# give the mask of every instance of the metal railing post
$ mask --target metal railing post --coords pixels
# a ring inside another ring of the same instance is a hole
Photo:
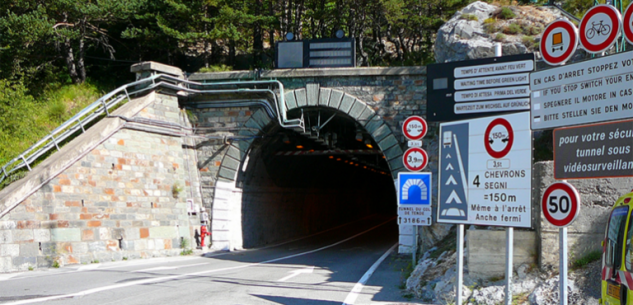
[[[20,156],[23,161],[27,167],[29,171],[33,171],[32,170],[29,164],[23,155]]]

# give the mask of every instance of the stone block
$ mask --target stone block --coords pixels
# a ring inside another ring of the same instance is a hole
[[[298,89],[296,90],[295,91],[296,100],[297,104],[297,107],[302,107],[307,106],[306,91],[305,89]]]
[[[402,158],[394,158],[388,162],[390,167],[392,170],[396,170],[404,167],[403,161]]]
[[[0,244],[8,243],[12,243],[13,242],[12,231],[10,230],[0,230]]]
[[[412,235],[414,232],[413,226],[409,225],[399,225],[399,234],[408,235]]]
[[[20,253],[20,245],[18,244],[1,244],[0,247],[0,256],[9,256],[13,257],[14,256],[18,256]]]
[[[79,228],[54,228],[50,230],[51,234],[51,241],[55,242],[64,241],[81,241],[81,229]]]
[[[11,231],[14,243],[15,242],[33,241],[34,237],[33,230],[31,229],[26,229],[24,230],[13,230]]]
[[[30,257],[25,257],[22,256],[18,257],[13,257],[12,260],[13,267],[17,269],[19,271],[26,271],[32,266],[36,266],[37,264],[37,258],[36,256]]]
[[[222,167],[223,167],[236,171],[238,170],[240,166],[240,162],[237,160],[230,157],[225,156],[224,160],[223,158]]]
[[[371,118],[372,117],[375,115],[375,111],[366,105],[365,106],[363,112],[357,117],[357,121],[362,125],[365,126]]]
[[[95,242],[91,242],[87,243],[89,251],[93,253],[98,252],[106,251],[106,243],[103,241],[97,241]]]
[[[229,169],[225,167],[221,167],[221,168],[218,174],[220,177],[231,180],[235,180],[237,171]]]
[[[344,92],[336,90],[332,90],[330,97],[329,103],[329,107],[338,109],[339,107],[344,94]]]
[[[345,113],[349,113],[350,110],[356,99],[352,96],[347,94],[345,94],[341,102],[341,105],[339,106],[339,110]]]
[[[329,106],[329,103],[330,95],[332,91],[331,89],[325,89],[321,88],[320,91],[318,104],[320,105],[318,106]]]
[[[258,125],[262,127],[262,128],[266,126],[271,122],[271,118],[268,116],[264,110],[260,109],[253,114],[251,118],[255,120],[258,124]]]
[[[367,107],[368,106],[359,100],[356,100],[350,110],[349,113],[350,116],[356,119],[358,119],[365,110]]]
[[[232,145],[230,145],[227,151],[226,155],[229,156],[234,159],[239,160],[241,161],[243,158],[245,154],[245,153],[239,150],[239,149]]]
[[[28,243],[26,244],[20,244],[19,249],[20,256],[27,257],[35,257],[39,255],[39,245],[36,243]]]
[[[402,158],[403,152],[399,145],[396,145],[382,152],[384,153],[386,159],[389,160],[396,158]]]
[[[380,117],[376,115],[369,120],[365,126],[366,131],[371,134],[372,133],[385,123]]]
[[[87,254],[89,251],[89,247],[87,242],[72,242],[71,245],[73,250],[72,253],[75,254]]]
[[[316,106],[319,102],[319,84],[317,83],[311,83],[306,85],[307,103],[308,106]]]
[[[391,134],[384,139],[379,142],[378,143],[378,144],[382,151],[384,151],[393,146],[397,144],[398,144],[398,142],[393,134]]]
[[[284,97],[287,109],[287,110],[291,110],[292,109],[297,108],[297,104],[295,96],[294,91],[290,91],[285,94]]]
[[[506,230],[476,230],[470,229],[466,231],[467,237],[467,241],[468,255],[467,259],[470,276],[476,278],[489,278],[499,276],[503,276],[505,272],[505,262]],[[517,267],[523,264],[535,264],[537,256],[537,243],[536,232],[532,231],[519,231],[515,230],[513,244],[513,266]]]
[[[413,244],[413,235],[406,235],[400,234],[399,237],[399,244],[401,245],[412,246]]]
[[[244,126],[248,128],[258,129],[259,130],[263,129],[264,126],[260,123],[251,117],[251,119],[250,119],[246,122]]]
[[[178,236],[178,232],[175,227],[151,227],[153,228],[149,228],[150,238],[177,238]]]
[[[51,237],[50,230],[48,229],[34,229],[34,241],[37,242],[46,242],[50,241]]]
[[[390,127],[386,124],[383,124],[382,126],[377,129],[371,134],[375,142],[376,140],[377,144],[379,142],[389,135],[392,134]]]

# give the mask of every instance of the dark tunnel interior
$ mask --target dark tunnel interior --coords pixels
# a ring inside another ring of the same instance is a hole
[[[346,115],[334,111],[315,108],[311,111],[304,111],[307,132],[303,133],[277,126],[273,127],[264,135],[254,141],[238,175],[238,185],[242,187],[242,217],[243,247],[248,248],[259,247],[284,241],[321,231],[377,213],[388,215],[396,215],[396,198],[394,182],[382,153],[371,137],[362,126]]]

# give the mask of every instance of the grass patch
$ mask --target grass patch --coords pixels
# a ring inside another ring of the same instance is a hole
[[[529,294],[530,293],[525,292],[514,295],[512,295],[512,304],[514,305],[525,304],[528,302]]]
[[[478,21],[478,17],[476,15],[472,14],[465,13],[467,14],[461,14],[460,19],[461,19],[469,21]]]
[[[208,67],[204,67],[202,68],[197,72],[201,73],[218,72],[232,71],[232,68],[233,67],[222,64],[218,65],[213,65]]]
[[[513,23],[505,27],[503,32],[506,34],[517,35],[517,34],[521,34],[522,31],[520,26],[518,24],[514,23]]]
[[[506,40],[506,35],[502,33],[499,33],[495,36],[494,41],[498,42],[502,42]]]
[[[181,256],[185,256],[193,254],[193,250],[191,249],[186,249],[182,250],[180,254]]]
[[[602,255],[602,251],[598,250],[596,250],[588,253],[584,256],[572,262],[572,269],[580,269],[593,262],[600,260]]]

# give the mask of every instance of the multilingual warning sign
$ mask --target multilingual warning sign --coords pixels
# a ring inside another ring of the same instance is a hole
[[[440,132],[441,140],[439,169],[438,222],[450,223],[519,227],[531,227],[531,162],[532,158],[530,120],[528,112],[515,114],[440,124]]]

